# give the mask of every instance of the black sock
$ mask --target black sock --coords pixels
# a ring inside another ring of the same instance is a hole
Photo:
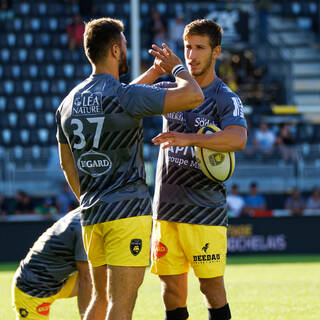
[[[174,310],[168,311],[166,311],[166,320],[187,320],[189,316],[187,309],[187,307],[183,307],[185,308],[178,308]]]
[[[231,318],[231,314],[230,309],[228,304],[226,304],[226,305],[220,308],[216,309],[210,308],[208,309],[209,315],[208,319],[211,320],[230,320]]]

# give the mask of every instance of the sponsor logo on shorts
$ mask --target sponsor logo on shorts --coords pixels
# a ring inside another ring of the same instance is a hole
[[[27,310],[23,308],[20,308],[19,311],[19,313],[22,318],[26,318],[28,315],[29,314]]]
[[[153,256],[157,258],[160,258],[167,254],[168,250],[166,246],[162,243],[158,241],[155,241],[153,245]]]
[[[50,307],[51,303],[44,303],[40,305],[36,308],[37,313],[42,314],[40,315],[48,316],[50,311]]]
[[[206,243],[202,248],[202,250],[206,253],[209,246],[209,243]]]
[[[193,261],[195,264],[208,263],[220,262],[220,254],[208,254],[204,255],[194,255],[193,257]]]
[[[136,256],[141,252],[142,246],[142,240],[140,239],[132,239],[130,243],[130,250],[133,255]]]

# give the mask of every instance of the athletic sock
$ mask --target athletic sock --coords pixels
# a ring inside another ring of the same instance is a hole
[[[187,320],[189,319],[189,315],[187,309],[187,307],[183,307],[185,308],[178,308],[174,310],[168,311],[166,311],[166,320]]]
[[[226,305],[218,309],[208,308],[209,317],[207,318],[210,320],[231,320],[231,314],[230,309],[228,304],[226,304]]]

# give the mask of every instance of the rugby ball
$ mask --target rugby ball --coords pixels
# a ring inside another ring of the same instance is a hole
[[[195,146],[195,156],[201,170],[206,176],[214,181],[220,182],[224,182],[232,176],[234,170],[235,164],[235,157],[234,152],[220,152],[214,151],[210,149]],[[213,125],[209,125],[201,128],[198,132],[198,134],[212,134],[221,130]]]

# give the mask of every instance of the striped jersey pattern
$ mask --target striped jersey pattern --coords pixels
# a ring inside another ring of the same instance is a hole
[[[127,86],[123,85],[110,75],[105,74],[92,76],[80,86],[75,88],[62,103],[57,112],[57,121],[58,129],[57,136],[60,143],[69,143],[77,168],[79,178],[81,195],[81,219],[83,225],[91,225],[119,219],[143,215],[150,215],[152,211],[149,192],[145,180],[145,172],[142,154],[143,133],[142,128],[142,116],[147,115],[158,114],[162,112],[165,93],[165,89],[154,88],[150,86]]]
[[[195,156],[193,146],[183,147],[176,147],[174,146],[164,150],[160,148],[158,160],[156,179],[156,184],[153,207],[153,214],[155,219],[185,223],[205,225],[212,225],[227,226],[226,189],[223,183],[214,182],[203,174],[198,165]],[[193,110],[169,114],[163,116],[163,131],[173,131],[185,133],[195,133],[202,127],[208,125],[215,125],[222,129],[229,125],[238,125],[246,127],[246,122],[243,115],[241,100],[217,77],[211,84],[203,89],[205,100],[201,105]],[[163,83],[158,85],[164,87],[168,84]],[[236,109],[240,109],[239,114],[236,114]]]

